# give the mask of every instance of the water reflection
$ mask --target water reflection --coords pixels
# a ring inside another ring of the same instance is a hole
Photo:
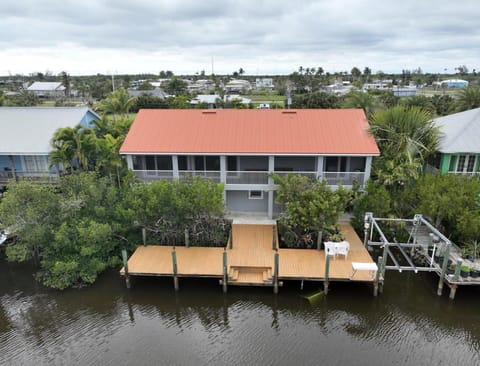
[[[308,284],[302,293],[298,283],[287,283],[278,296],[273,295],[270,288],[230,288],[226,295],[215,281],[181,279],[181,292],[175,293],[170,279],[138,279],[131,290],[125,290],[123,281],[113,272],[104,276],[91,288],[59,292],[45,289],[32,279],[32,267],[13,265],[2,262],[0,269],[0,364],[116,364],[148,365],[153,364],[217,365],[228,364],[315,364],[319,363],[369,365],[397,364],[401,365],[444,364],[480,364],[480,315],[477,309],[480,298],[480,289],[461,288],[454,303],[436,295],[436,277],[428,274],[404,274],[388,273],[384,294],[373,299],[370,286],[359,284],[333,284],[329,296],[312,305],[299,295],[319,288],[320,284]]]

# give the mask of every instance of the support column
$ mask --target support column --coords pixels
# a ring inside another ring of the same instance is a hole
[[[133,159],[132,155],[127,155],[126,158],[127,162],[127,166],[129,170],[133,170],[134,169],[133,164]]]
[[[178,156],[176,155],[172,155],[172,159],[173,177],[175,179],[179,179],[179,175],[178,160]]]
[[[364,180],[363,185],[365,185],[365,184],[370,177],[371,171],[372,161],[372,157],[367,155],[365,165]]]
[[[324,157],[322,156],[318,156],[317,159],[317,164],[316,168],[317,172],[317,178],[319,179],[323,179],[323,173],[324,161]]]
[[[449,298],[452,300],[454,300],[456,294],[457,286],[458,285],[452,284],[450,287],[450,291]]]
[[[377,271],[375,277],[374,283],[373,294],[375,297],[378,296],[379,288],[380,270],[381,265],[383,262],[383,260],[381,256],[379,256],[377,262]]]
[[[273,218],[273,214],[274,198],[274,192],[273,190],[269,190],[268,193],[268,218],[271,219]]]
[[[226,156],[220,156],[220,182],[226,184],[227,170],[227,160]]]

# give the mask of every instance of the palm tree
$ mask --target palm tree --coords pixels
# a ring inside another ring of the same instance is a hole
[[[99,155],[97,163],[97,168],[102,170],[110,175],[111,175],[112,170],[115,170],[118,185],[121,186],[120,179],[120,173],[119,169],[125,164],[119,153],[120,146],[121,146],[124,140],[124,136],[113,137],[111,134],[106,134],[103,138],[97,140],[97,144]]]
[[[89,161],[93,158],[96,151],[96,138],[93,130],[89,128],[85,128],[79,125],[75,127],[69,127],[58,129],[55,133],[52,139],[52,145],[54,149],[50,154],[50,165],[52,166],[60,163],[65,166],[72,166],[73,161],[77,161],[79,169],[85,170],[89,170]]]
[[[373,113],[370,119],[370,131],[375,137],[382,154],[376,165],[378,178],[388,185],[387,176],[396,176],[397,181],[401,182],[417,178],[420,173],[427,158],[437,151],[440,137],[440,130],[434,123],[430,112],[421,108],[413,107],[407,107],[399,105],[389,109]]]
[[[358,91],[353,91],[348,94],[346,98],[344,103],[344,107],[349,108],[362,108],[367,116],[367,117],[373,112],[374,108],[375,100],[371,93]]]
[[[132,97],[130,99],[127,92],[124,88],[120,88],[110,93],[109,93],[107,97],[99,102],[96,108],[97,110],[107,114],[112,114],[115,122],[116,120],[116,114],[123,114],[125,118],[133,106],[137,98]]]
[[[457,103],[458,107],[458,111],[464,111],[480,107],[480,87],[467,87],[469,88],[462,89],[458,97],[458,101]]]

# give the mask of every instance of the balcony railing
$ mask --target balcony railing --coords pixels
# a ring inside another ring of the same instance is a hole
[[[203,178],[212,180],[216,182],[220,182],[220,171],[179,171],[179,179],[185,179],[193,177],[201,177]]]
[[[284,176],[288,174],[297,174],[315,179],[325,179],[329,185],[337,185],[352,186],[354,181],[361,185],[365,184],[365,172],[322,172],[318,175],[317,172],[293,171],[288,172],[284,171],[273,172],[280,176]],[[239,185],[264,185],[268,184],[269,171],[226,171],[226,184]],[[174,176],[172,170],[133,170],[136,177],[145,181],[164,179],[171,180]],[[179,171],[179,179],[184,179],[197,176],[217,182],[221,181],[221,171]]]
[[[146,181],[150,181],[162,179],[170,180],[173,179],[173,170],[134,170],[134,173],[136,177],[142,180]]]
[[[54,183],[58,181],[58,174],[44,171],[15,171],[15,177],[19,180],[24,179],[28,179],[38,183]],[[11,170],[7,172],[3,172],[0,176],[0,184],[6,184],[9,180],[14,179],[14,174]]]
[[[268,184],[268,171],[227,171],[226,182],[228,184]]]
[[[446,172],[449,174],[453,174],[465,176],[480,176],[480,172],[463,172],[451,171]]]
[[[365,184],[365,172],[322,172],[318,179],[323,179],[327,181],[328,185],[336,185],[351,186],[355,182],[361,185]]]

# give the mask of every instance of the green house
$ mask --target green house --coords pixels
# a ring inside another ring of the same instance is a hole
[[[439,164],[437,167],[442,174],[449,173],[469,175],[480,174],[480,108],[470,110],[435,119],[435,124],[441,128],[442,136],[439,149],[440,155]]]

